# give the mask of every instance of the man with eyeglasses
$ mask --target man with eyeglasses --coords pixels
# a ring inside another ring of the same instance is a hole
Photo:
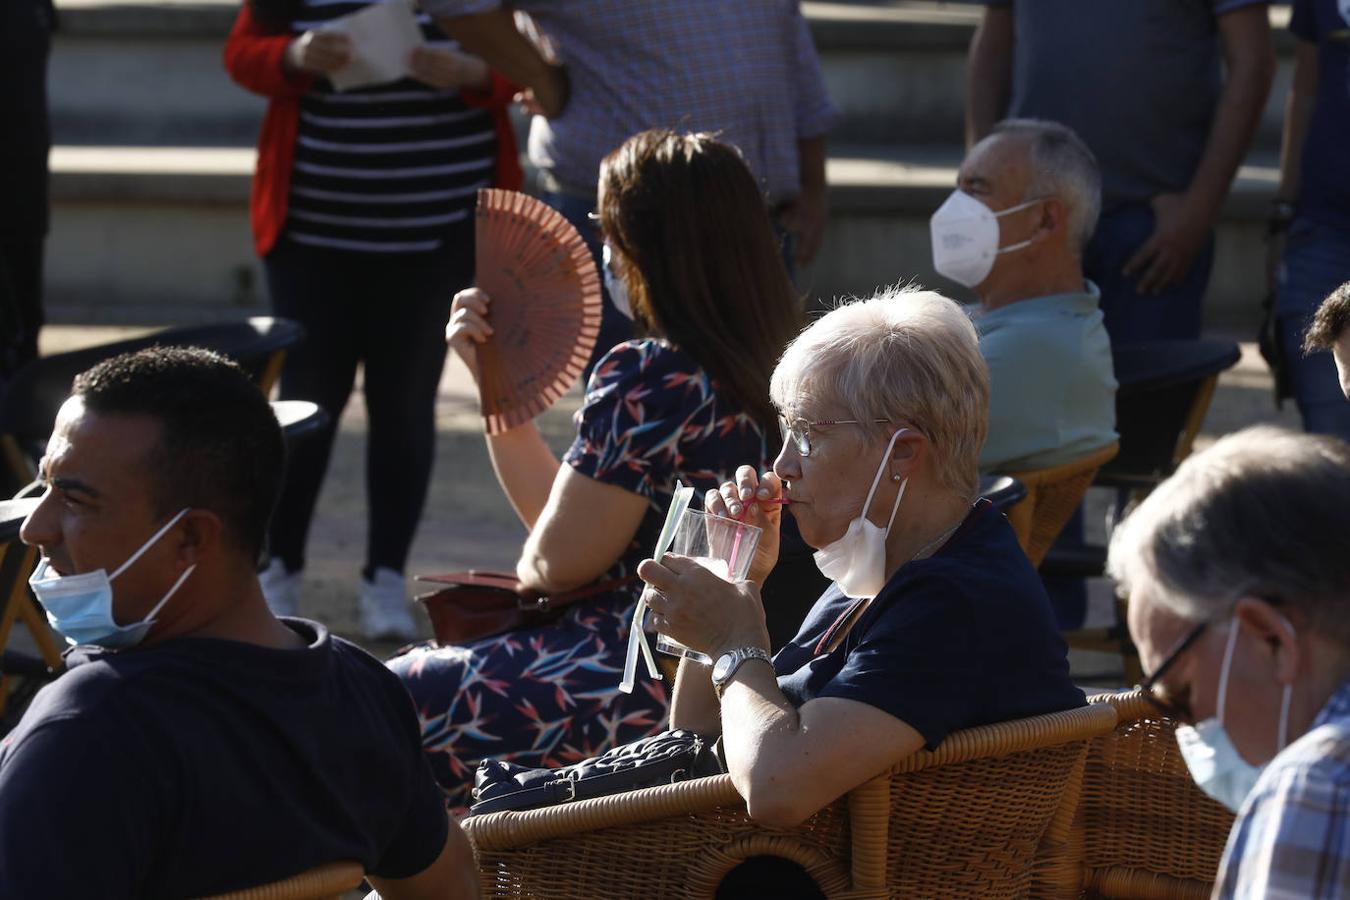
[[[1115,531],[1108,568],[1129,598],[1129,628],[1147,672],[1146,694],[1161,711],[1178,720],[1177,741],[1190,772],[1202,790],[1238,813],[1216,880],[1215,897],[1332,897],[1350,895],[1350,616],[1346,615],[1350,592],[1350,445],[1332,437],[1301,435],[1264,425],[1230,435],[1190,458]]]

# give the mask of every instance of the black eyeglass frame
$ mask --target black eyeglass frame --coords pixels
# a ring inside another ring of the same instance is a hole
[[[1193,627],[1165,658],[1154,672],[1146,676],[1137,687],[1142,691],[1143,698],[1158,712],[1165,717],[1184,722],[1189,721],[1190,715],[1189,710],[1183,710],[1155,692],[1155,687],[1159,684],[1162,677],[1170,670],[1185,651],[1194,645],[1207,628],[1210,623],[1202,622]]]

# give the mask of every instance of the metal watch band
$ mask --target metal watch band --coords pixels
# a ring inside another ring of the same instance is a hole
[[[746,646],[729,651],[716,661],[720,662],[723,657],[731,657],[729,667],[719,678],[716,663],[712,675],[712,682],[719,699],[726,685],[730,682],[744,662],[754,659],[761,660],[772,665],[772,656],[760,647]]]

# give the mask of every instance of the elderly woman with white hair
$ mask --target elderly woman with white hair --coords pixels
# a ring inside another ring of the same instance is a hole
[[[673,697],[671,726],[722,737],[726,764],[754,819],[771,824],[795,824],[916,749],[936,746],[953,730],[1080,706],[1085,697],[1071,682],[1065,652],[1042,586],[1004,517],[977,496],[979,454],[986,434],[988,382],[973,326],[956,304],[936,293],[894,289],[835,309],[807,329],[786,349],[770,383],[786,439],[770,473],[747,467],[704,500],[709,511],[742,519],[764,530],[747,582],[729,584],[690,560],[669,554],[639,567],[657,628],[715,660],[713,668],[682,660]],[[832,584],[813,607],[794,639],[771,659],[759,589],[775,562],[783,501]]]

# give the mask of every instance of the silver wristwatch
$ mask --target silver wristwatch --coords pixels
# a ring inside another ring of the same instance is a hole
[[[719,697],[727,684],[742,664],[748,660],[755,659],[762,660],[772,665],[772,659],[768,652],[758,647],[747,646],[734,649],[719,656],[712,667],[711,676],[712,683]]]

